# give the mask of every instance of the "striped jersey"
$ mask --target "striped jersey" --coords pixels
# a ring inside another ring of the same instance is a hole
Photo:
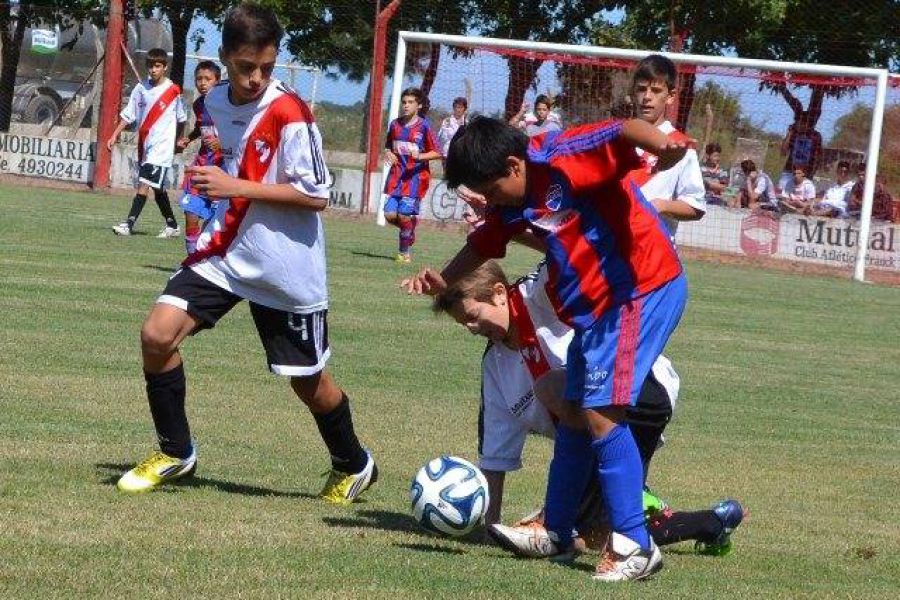
[[[207,224],[197,243],[197,250],[182,263],[213,283],[243,298],[271,308],[298,313],[316,312],[327,307],[324,233],[319,213],[284,204],[235,197],[222,199],[211,222]],[[328,198],[329,173],[323,159],[321,136],[309,108],[295,93],[273,79],[259,98],[247,104],[235,105],[229,100],[227,80],[207,92],[205,107],[216,126],[223,156],[223,169],[231,176],[267,184],[290,184],[305,195],[316,198]]]
[[[193,162],[193,166],[217,166],[222,167],[223,163],[221,149],[215,150],[209,145],[209,141],[218,137],[218,133],[210,115],[205,106],[205,96],[200,96],[194,102],[192,106],[195,117],[196,126],[200,132],[200,147]],[[199,197],[204,195],[193,187],[189,177],[185,177],[183,184],[183,190]]]
[[[549,279],[547,291],[557,314],[564,323],[579,329],[585,329],[612,307],[651,292],[677,277],[683,270],[666,227],[635,183],[627,178],[628,173],[641,165],[633,147],[621,137],[622,122],[607,121],[558,132],[551,132],[531,138],[527,154],[528,191],[524,207],[488,207],[484,224],[469,235],[468,244],[480,255],[487,258],[503,258],[508,241],[528,227],[546,242]]]
[[[429,161],[419,161],[415,157],[427,152],[439,151],[440,146],[427,119],[418,116],[406,126],[399,117],[390,123],[385,147],[397,154],[398,160],[391,168],[385,183],[384,194],[393,197],[404,197],[422,199],[428,191],[430,180]]]
[[[137,123],[138,135],[138,154],[139,164],[147,163],[163,167],[170,167],[173,161],[177,132],[177,124],[185,122],[187,117],[181,96],[181,88],[166,78],[154,86],[148,79],[140,82],[134,87],[125,106],[120,113],[121,119],[130,124]]]

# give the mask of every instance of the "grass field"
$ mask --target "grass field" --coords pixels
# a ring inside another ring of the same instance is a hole
[[[161,221],[151,202],[138,228],[147,234],[117,239],[108,228],[128,210],[125,198],[0,186],[0,488],[0,598],[113,597],[497,598],[661,597],[897,598],[900,584],[900,526],[896,506],[900,480],[900,376],[900,290],[701,263],[687,264],[692,292],[687,314],[667,351],[682,375],[682,398],[664,450],[657,455],[650,481],[673,506],[705,507],[721,497],[738,497],[752,512],[735,537],[735,553],[725,558],[700,557],[686,544],[667,549],[665,570],[650,582],[611,589],[590,581],[595,556],[584,556],[572,567],[519,560],[477,539],[448,541],[420,533],[408,515],[408,480],[425,460],[445,452],[475,458],[481,342],[448,321],[431,316],[425,300],[400,294],[396,281],[410,269],[390,262],[397,234],[359,221],[328,218],[333,371],[353,400],[358,433],[374,452],[383,475],[362,502],[344,510],[315,500],[329,463],[312,420],[289,392],[285,381],[269,374],[246,306],[240,306],[214,330],[189,340],[183,348],[189,380],[189,414],[201,457],[196,479],[164,491],[130,498],[115,492],[116,477],[154,447],[141,374],[138,335],[142,319],[183,251],[182,240],[155,240]],[[525,469],[509,477],[504,515],[514,519],[541,501],[550,444],[536,438],[528,443]],[[460,235],[424,229],[416,262],[440,263],[460,244]],[[521,274],[537,261],[530,252],[515,248],[505,263],[511,274]]]

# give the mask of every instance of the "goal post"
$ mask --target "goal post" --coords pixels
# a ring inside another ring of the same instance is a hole
[[[427,88],[431,109],[428,117],[436,128],[463,87],[473,95],[469,104],[470,113],[507,117],[510,109],[510,88],[517,84],[521,99],[531,99],[546,91],[561,100],[563,126],[615,116],[616,103],[629,93],[625,86],[631,67],[650,54],[662,54],[678,65],[680,81],[691,80],[693,106],[682,107],[687,133],[703,143],[712,132],[727,139],[730,154],[723,163],[740,164],[741,132],[750,131],[762,158],[768,162],[773,180],[778,178],[784,160],[779,145],[791,119],[784,116],[797,108],[776,95],[775,88],[799,105],[815,103],[815,87],[827,90],[823,107],[822,93],[818,98],[818,108],[828,126],[836,130],[836,123],[858,105],[872,114],[864,136],[852,150],[856,163],[866,162],[863,199],[858,222],[852,222],[854,247],[846,247],[838,260],[843,267],[852,267],[854,280],[864,281],[870,242],[872,231],[872,213],[889,81],[888,71],[880,69],[674,53],[402,31],[398,38],[388,119],[398,117],[401,91],[412,84]],[[729,252],[741,252],[741,242],[724,238],[733,228],[737,239],[743,235],[737,211],[716,210],[724,229],[711,232],[712,220],[706,226],[708,239],[679,239],[679,244],[690,247],[695,242],[702,247]],[[702,101],[706,97],[715,105],[704,117]],[[778,258],[790,258],[784,248],[772,253]],[[383,203],[379,201],[377,219],[383,224]],[[436,56],[441,60],[439,66],[424,64]],[[513,78],[510,74],[514,65],[523,71]],[[839,149],[828,154],[834,164]],[[819,177],[821,187],[829,183],[826,177]],[[686,237],[691,238],[691,227],[684,227]],[[441,52],[428,52],[436,44]],[[802,224],[809,230],[820,225]],[[384,168],[381,184],[388,173]],[[824,229],[813,229],[819,236]]]

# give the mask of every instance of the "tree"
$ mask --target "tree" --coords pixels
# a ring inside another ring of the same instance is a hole
[[[15,93],[16,74],[18,69],[22,44],[26,29],[34,25],[39,25],[49,28],[58,27],[62,30],[80,26],[82,19],[90,18],[99,19],[101,15],[97,3],[86,0],[44,0],[32,2],[12,3],[0,3],[0,60],[2,64],[0,68],[0,131],[9,131],[12,114],[12,104]]]
[[[815,0],[731,0],[727,10],[712,10],[709,2],[684,2],[680,0],[628,0],[615,2],[616,7],[626,11],[622,27],[644,47],[702,54],[720,54],[734,51],[738,56],[787,61],[883,68],[900,66],[900,4],[893,0],[873,0],[869,2],[854,0],[834,0],[825,6]],[[805,108],[775,73],[770,79],[760,82],[760,88],[781,95],[796,113],[809,110],[815,124],[821,111],[822,99],[827,96],[835,97],[856,92],[852,87],[827,85],[827,82],[806,84],[812,91],[809,105]],[[681,82],[679,119],[677,125],[683,127],[693,102],[695,76],[685,72]]]
[[[887,107],[885,111],[878,169],[879,177],[884,179],[889,187],[895,192],[900,184],[900,139],[892,133],[900,131],[900,104],[894,104]],[[871,130],[872,114],[872,107],[857,103],[853,110],[838,119],[835,124],[834,134],[828,143],[832,147],[864,150],[868,148],[869,135]]]

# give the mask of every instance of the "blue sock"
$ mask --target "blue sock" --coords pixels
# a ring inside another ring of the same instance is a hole
[[[593,456],[591,448],[591,438],[587,432],[575,430],[560,424],[556,432],[553,458],[550,465],[545,502],[545,527],[558,535],[558,543],[561,548],[566,548],[571,544],[572,534],[584,491],[591,476]]]
[[[615,532],[624,535],[639,544],[645,550],[650,548],[650,537],[646,527],[642,501],[643,471],[640,455],[630,429],[624,425],[617,425],[604,438],[593,441],[592,446],[598,460],[598,477],[600,482],[601,492],[610,521],[611,529]]]

